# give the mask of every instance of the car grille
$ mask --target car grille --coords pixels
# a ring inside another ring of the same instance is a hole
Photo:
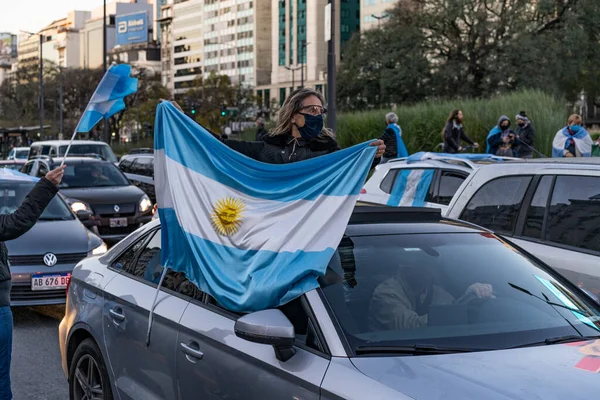
[[[110,204],[92,205],[95,214],[101,217],[121,217],[134,216],[136,211],[137,203],[116,203],[114,204]],[[119,212],[116,212],[114,208],[116,204],[119,208]]]
[[[98,231],[101,236],[106,235],[127,235],[133,232],[139,227],[138,224],[133,224],[135,225],[130,225],[126,227],[123,227],[111,228],[108,226],[98,226]]]
[[[35,291],[31,291],[31,284],[25,285],[17,285],[13,284],[11,291],[11,301],[16,301],[55,300],[66,299],[66,290],[62,289],[57,290]]]
[[[45,264],[43,260],[44,255],[27,255],[23,256],[9,256],[9,262],[11,266],[43,265]],[[71,253],[69,254],[56,254],[57,260],[57,264],[75,264],[87,257],[87,253]]]

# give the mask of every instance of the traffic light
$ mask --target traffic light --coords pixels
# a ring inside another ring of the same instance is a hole
[[[196,108],[197,104],[196,103],[192,103],[191,114],[195,114],[196,112]]]
[[[221,116],[224,117],[226,116],[227,112],[227,110],[225,106],[221,106]]]

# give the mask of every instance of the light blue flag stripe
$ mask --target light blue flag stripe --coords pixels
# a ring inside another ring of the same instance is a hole
[[[434,170],[424,170],[420,180],[419,181],[415,195],[412,205],[414,207],[424,207],[426,197],[434,175]]]
[[[398,174],[390,195],[386,204],[389,206],[397,207],[403,203],[407,206],[421,207],[424,206],[426,197],[434,175],[434,170],[430,169],[401,169]],[[414,180],[418,178],[420,180],[415,184]]]
[[[156,132],[164,132],[168,130],[178,131],[182,134],[164,136],[159,134],[155,135],[155,150],[164,150],[167,157],[194,171],[242,193],[255,198],[280,201],[313,200],[322,195],[337,196],[358,195],[364,183],[364,166],[372,163],[376,150],[376,145],[369,148],[369,142],[364,143],[329,154],[325,157],[317,157],[299,162],[280,165],[261,163],[223,145],[212,135],[189,118],[180,118],[181,113],[170,103],[163,102],[158,106],[155,127]],[[339,177],[335,185],[331,184],[333,176]]]
[[[398,206],[404,194],[406,187],[408,176],[412,170],[406,169],[402,169],[397,176],[395,183],[387,203],[388,206]]]

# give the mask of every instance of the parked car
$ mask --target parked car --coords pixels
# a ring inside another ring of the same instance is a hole
[[[71,155],[81,155],[96,154],[113,163],[118,164],[117,158],[108,144],[104,142],[84,140],[74,140],[69,153]],[[32,143],[30,147],[29,160],[39,156],[60,157],[65,155],[69,142],[68,140],[51,140],[49,141],[41,141]]]
[[[19,159],[14,159],[12,160],[0,160],[0,168],[5,168],[13,170],[20,171],[25,164],[27,160]]]
[[[73,267],[80,261],[88,256],[103,254],[107,249],[106,244],[97,236],[85,228],[74,214],[61,196],[56,196],[49,204],[34,227],[19,238],[6,242],[12,278],[11,301],[12,306],[60,304],[66,301],[66,289]],[[10,214],[18,208],[33,187],[37,179],[17,172],[4,170],[0,175],[0,214]]]
[[[152,148],[134,148],[129,151],[128,155],[147,154],[152,154],[154,153],[154,149]]]
[[[7,158],[9,160],[27,160],[29,155],[30,148],[28,147],[14,147],[10,152]]]
[[[149,339],[147,333],[149,313],[162,274],[160,222],[151,222],[121,242],[103,256],[86,259],[77,266],[72,276],[65,315],[58,329],[63,368],[69,379],[71,399],[81,400],[92,391],[97,398],[186,399],[210,398],[249,399],[488,399],[583,399],[600,389],[600,380],[582,360],[599,351],[600,309],[582,291],[546,265],[491,232],[463,222],[441,218],[440,210],[418,208],[358,207],[319,287],[281,307],[243,315],[225,310],[180,273],[168,271],[159,292]],[[485,299],[473,294],[474,283],[492,285]],[[422,293],[415,303],[410,293]]]
[[[506,162],[479,169],[470,176],[458,191],[447,211],[447,216],[464,220],[486,227],[500,233],[559,271],[572,281],[595,295],[600,297],[600,158],[567,158],[563,159],[538,159]]]
[[[445,210],[449,204],[458,188],[471,173],[483,165],[494,164],[508,159],[506,158],[477,154],[468,154],[454,155],[430,153],[415,153],[407,158],[400,158],[392,160],[387,163],[376,166],[375,171],[363,187],[359,199],[366,202],[392,206],[419,206],[439,208]]]
[[[139,154],[132,154],[123,156],[119,163],[119,167],[128,179],[136,186],[143,190],[150,198],[153,203],[156,203],[156,199],[154,181],[154,154],[141,153]]]
[[[104,240],[110,244],[117,242],[144,224],[151,220],[153,203],[143,191],[133,185],[113,163],[98,158],[88,157],[67,157],[65,163],[67,167],[61,184],[59,188],[73,211],[79,214],[85,225]],[[23,168],[23,172],[35,176],[43,176],[49,171],[59,166],[63,158],[47,158],[31,159]]]

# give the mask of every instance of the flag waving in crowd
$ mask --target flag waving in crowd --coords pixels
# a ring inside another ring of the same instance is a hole
[[[279,306],[318,286],[317,278],[325,273],[326,267],[341,239],[377,149],[368,142],[323,156],[285,165],[266,164],[249,158],[227,147],[206,130],[177,110],[171,103],[163,102],[157,108],[155,128],[155,180],[162,230],[162,262],[164,266],[183,273],[202,290],[210,294],[223,306],[233,311],[252,311]]]

